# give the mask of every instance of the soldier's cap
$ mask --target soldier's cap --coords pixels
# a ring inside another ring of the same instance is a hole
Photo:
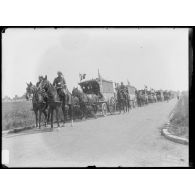
[[[58,74],[63,75],[61,71],[58,71],[57,74],[60,75]]]

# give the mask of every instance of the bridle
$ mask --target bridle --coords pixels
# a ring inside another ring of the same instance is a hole
[[[32,85],[30,86],[28,86],[26,90],[26,98],[27,100],[31,97],[32,93],[34,97],[34,95],[36,90],[36,87]]]

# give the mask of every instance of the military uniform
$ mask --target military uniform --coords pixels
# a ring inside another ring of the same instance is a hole
[[[36,87],[39,87],[41,82],[42,81],[38,81],[36,84]]]
[[[68,93],[65,79],[63,79],[65,78],[61,76],[60,78],[59,76],[55,78],[53,84],[53,86],[57,88],[57,92],[61,100],[63,100],[64,94],[67,94]]]
[[[43,76],[39,76],[39,80],[36,84],[36,87],[40,87],[40,85],[43,79]]]
[[[66,82],[64,78],[62,77],[58,77],[54,79],[53,86],[57,87],[61,87],[66,89]]]
[[[120,89],[122,92],[126,92],[126,88],[124,84],[122,83],[121,82]]]

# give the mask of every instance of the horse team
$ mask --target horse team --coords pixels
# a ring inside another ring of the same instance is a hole
[[[41,81],[39,86],[33,85],[30,81],[29,85],[27,82],[26,94],[26,98],[28,101],[31,97],[32,103],[32,108],[35,114],[36,127],[41,127],[41,120],[42,112],[44,115],[44,121],[45,127],[49,123],[49,119],[51,124],[51,128],[53,128],[54,110],[56,114],[56,119],[57,125],[59,128],[60,116],[60,109],[62,110],[63,116],[63,127],[67,119],[69,119],[72,121],[76,118],[81,118],[79,119],[85,118],[89,116],[94,116],[95,118],[98,110],[97,105],[98,100],[98,96],[94,95],[95,96],[91,97],[81,91],[77,88],[74,88],[71,94],[68,90],[64,91],[62,86],[57,86],[57,87],[50,83],[46,76]],[[152,90],[147,90],[147,88],[140,90],[135,89],[135,100],[132,107],[130,103],[130,95],[128,91],[128,87],[122,84],[114,87],[116,92],[115,96],[116,110],[114,111],[119,111],[121,114],[121,111],[128,112],[133,107],[138,106],[140,107],[148,104],[157,102],[162,101],[169,101],[169,99],[173,98],[173,94],[169,91],[164,91],[160,90],[156,91]]]

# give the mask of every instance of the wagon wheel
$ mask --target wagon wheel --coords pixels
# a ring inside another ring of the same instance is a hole
[[[106,103],[103,103],[102,106],[102,112],[103,116],[106,116],[107,114],[107,107]]]

